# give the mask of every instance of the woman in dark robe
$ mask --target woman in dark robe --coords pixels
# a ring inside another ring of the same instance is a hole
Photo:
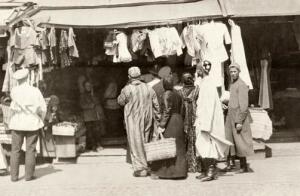
[[[183,125],[183,120],[181,114],[182,103],[182,99],[178,93],[173,89],[173,82],[172,77],[168,77],[163,80],[163,86],[166,91],[165,91],[163,95],[162,114],[161,120],[159,126],[160,130],[164,130],[162,135],[166,138],[176,138],[176,150],[177,156],[174,158],[155,162],[156,169],[153,173],[152,178],[155,179],[159,178],[164,179],[183,179],[187,177],[187,169],[186,152],[185,135]]]
[[[198,97],[199,91],[199,86],[195,85],[194,86],[193,76],[189,73],[184,73],[182,77],[182,81],[184,85],[183,88],[179,90],[179,93],[183,99],[182,110],[182,114],[184,122],[184,132],[186,133],[187,153],[188,171],[193,173],[201,171],[200,162],[196,155],[196,149],[195,145],[196,137],[195,126],[194,126],[196,115],[196,102]]]

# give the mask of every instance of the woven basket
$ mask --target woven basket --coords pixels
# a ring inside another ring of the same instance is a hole
[[[11,111],[10,106],[4,105],[2,104],[0,105],[3,113],[3,122],[6,130],[8,130],[8,126],[11,116]]]
[[[156,141],[155,141],[148,143],[147,143],[143,146],[145,146],[146,157],[148,162],[154,161],[167,159],[176,157],[176,147],[175,138],[164,138],[160,133],[161,139]]]

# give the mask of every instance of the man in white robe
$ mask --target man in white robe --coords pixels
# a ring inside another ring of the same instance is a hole
[[[198,74],[202,77],[202,81],[200,86],[200,90],[197,102],[196,117],[195,125],[196,129],[196,150],[198,154],[203,160],[203,173],[195,178],[200,179],[203,181],[207,181],[214,180],[216,176],[216,164],[218,159],[224,158],[227,154],[231,143],[225,139],[224,117],[223,114],[222,105],[219,96],[214,80],[209,76],[209,72],[211,68],[211,63],[208,61],[204,61],[202,66],[197,66],[200,67]]]

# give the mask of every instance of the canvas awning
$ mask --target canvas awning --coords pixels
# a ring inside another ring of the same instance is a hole
[[[281,16],[296,15],[300,15],[300,1],[298,0],[244,0],[223,0],[224,3],[226,8],[227,14],[236,17],[250,17],[271,16]]]
[[[154,4],[139,6],[121,6],[105,8],[101,7],[76,8],[62,7],[58,9],[49,8],[49,6],[44,7],[40,5],[38,12],[31,17],[34,19],[50,17],[50,20],[44,25],[67,27],[65,26],[82,27],[86,28],[89,27],[105,27],[118,26],[122,27],[143,26],[153,25],[161,23],[175,23],[179,21],[183,21],[194,20],[202,17],[221,17],[222,13],[217,0],[203,0],[199,1],[186,3],[158,4]]]
[[[6,28],[6,22],[5,22],[13,12],[13,9],[7,9],[3,8],[5,9],[0,8],[0,28]]]

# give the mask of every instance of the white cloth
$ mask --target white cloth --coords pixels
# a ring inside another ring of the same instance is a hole
[[[182,53],[182,42],[177,31],[174,27],[169,28],[165,27],[161,27],[163,28],[158,28],[148,33],[151,47],[154,57],[157,58],[161,56],[168,56],[175,55],[180,56]]]
[[[271,137],[273,128],[271,119],[270,118],[268,115],[267,111],[264,110],[260,108],[251,108],[253,109],[249,109],[252,120],[252,123],[250,124],[253,138],[260,139],[268,140]]]
[[[116,37],[116,38],[118,45],[118,49],[117,47],[118,53],[114,55],[113,60],[114,63],[125,62],[130,62],[132,61],[132,57],[128,49],[127,42],[128,42],[127,37],[127,35],[125,33],[121,32]]]
[[[28,131],[36,131],[44,126],[43,121],[46,114],[46,110],[47,110],[45,101],[39,89],[31,86],[27,84],[24,84],[17,86],[12,89],[11,94],[12,102],[10,106],[12,113],[11,118],[9,123],[9,127],[11,130]],[[25,112],[22,108],[26,108]]]
[[[75,40],[76,38],[76,36],[73,30],[74,29],[70,27],[69,29],[68,40],[69,54],[71,57],[75,57],[77,58],[79,57],[79,53],[77,48]]]
[[[246,61],[244,47],[243,41],[241,35],[241,30],[239,26],[237,25],[232,25],[231,28],[231,35],[232,41],[231,48],[232,52],[231,55],[233,63],[236,63],[240,65],[240,75],[239,75],[249,88],[249,89],[253,89],[253,87]]]
[[[2,88],[2,92],[9,92],[13,89],[12,88],[18,85],[16,79],[14,79],[13,74],[14,73],[13,70],[12,65],[14,64],[10,63],[9,63],[6,70],[4,79]]]
[[[217,90],[212,80],[211,76],[206,76],[202,81],[200,88],[199,96],[197,101],[196,118],[195,124],[196,130],[196,151],[201,157],[206,158],[210,158],[219,159],[224,158],[227,154],[231,143],[225,139],[225,132],[223,111]]]

